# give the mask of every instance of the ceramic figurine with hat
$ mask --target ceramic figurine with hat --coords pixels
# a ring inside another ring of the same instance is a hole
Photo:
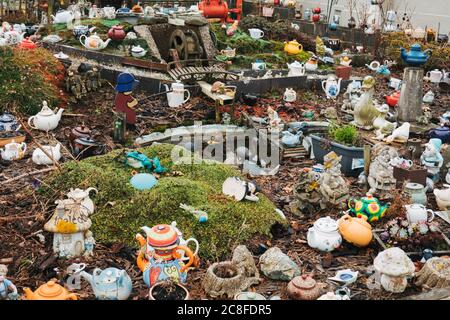
[[[428,172],[428,176],[436,183],[439,179],[439,171],[442,166],[444,161],[442,156],[440,152],[442,144],[441,139],[436,138],[432,138],[428,142],[424,151],[421,156],[421,163],[426,167]]]
[[[18,296],[17,289],[16,287],[10,280],[6,279],[6,275],[8,270],[6,266],[6,265],[1,264],[3,265],[0,265],[0,300],[16,300]]]
[[[125,72],[119,74],[117,80],[117,84],[115,90],[117,93],[115,99],[115,110],[126,114],[126,122],[128,127],[134,127],[136,122],[136,113],[135,109],[138,103],[137,99],[136,99],[131,95],[133,91],[139,83],[131,73]]]

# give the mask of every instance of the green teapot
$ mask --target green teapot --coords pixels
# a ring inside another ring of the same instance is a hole
[[[350,212],[355,214],[359,218],[363,218],[361,217],[366,215],[368,222],[377,221],[384,216],[387,209],[389,205],[381,205],[378,199],[370,195],[366,196],[368,197],[364,197],[358,200],[359,199],[350,198],[348,201],[348,205]]]

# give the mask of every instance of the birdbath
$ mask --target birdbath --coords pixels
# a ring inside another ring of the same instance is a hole
[[[407,277],[413,275],[415,270],[414,264],[402,249],[395,247],[380,252],[374,260],[374,269],[381,274],[380,282],[384,289],[387,291],[395,293],[401,293],[406,289],[407,283]]]

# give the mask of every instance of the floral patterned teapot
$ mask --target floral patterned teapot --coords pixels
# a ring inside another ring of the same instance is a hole
[[[341,83],[342,78],[337,79],[335,76],[331,75],[332,76],[329,76],[327,80],[323,80],[322,83],[322,87],[325,93],[326,93],[327,99],[334,99],[338,96],[340,91]]]
[[[145,227],[140,228],[146,233],[146,238],[140,234],[136,234],[136,238],[142,247],[137,258],[137,264],[139,268],[143,273],[143,279],[146,284],[151,287],[158,281],[171,280],[177,282],[186,283],[188,269],[195,261],[195,257],[191,249],[184,245],[180,245],[180,238],[175,227],[165,224],[160,224],[151,228]],[[184,251],[189,260],[186,264],[182,261],[183,257],[179,251]]]
[[[350,212],[355,214],[359,219],[363,216],[367,217],[368,222],[377,221],[384,216],[387,209],[389,205],[381,205],[378,199],[370,195],[366,195],[368,196],[362,198],[358,200],[352,198],[348,200],[348,205],[350,209]]]
[[[97,51],[101,50],[107,47],[107,46],[111,40],[112,39],[106,39],[108,40],[104,41],[95,33],[87,38],[86,35],[81,35],[79,39],[80,43],[87,49]]]

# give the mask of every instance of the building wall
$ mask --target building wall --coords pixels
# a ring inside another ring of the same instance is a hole
[[[394,9],[397,13],[399,19],[398,23],[400,23],[404,13],[406,13],[410,16],[413,27],[430,27],[437,31],[439,27],[439,33],[449,34],[450,30],[450,0],[387,0],[385,5],[387,10]],[[342,10],[340,25],[342,26],[346,26],[349,17],[348,0],[338,0],[338,3],[334,6],[334,10]],[[303,10],[306,8],[313,8],[319,5],[324,13],[326,11],[328,0],[297,0],[297,2],[303,5]],[[362,8],[364,4],[370,5],[370,0],[354,0],[357,7]],[[356,12],[353,13],[356,19]],[[330,15],[334,15],[332,11]]]

